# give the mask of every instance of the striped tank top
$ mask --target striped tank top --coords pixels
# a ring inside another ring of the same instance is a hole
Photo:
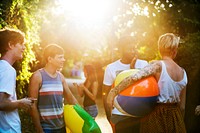
[[[64,127],[65,125],[64,121],[63,108],[63,87],[61,78],[59,72],[57,72],[57,76],[54,78],[50,77],[45,71],[44,69],[41,69],[39,70],[42,76],[42,83],[41,87],[39,91],[38,102],[38,108],[40,115],[40,121],[43,129],[59,129]]]

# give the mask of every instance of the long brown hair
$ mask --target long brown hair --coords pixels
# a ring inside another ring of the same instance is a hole
[[[93,65],[89,64],[85,65],[84,66],[84,70],[86,71],[87,75],[86,80],[84,84],[86,85],[88,82],[91,83],[90,85],[94,84],[92,83],[96,81],[97,81],[97,76],[96,71]]]

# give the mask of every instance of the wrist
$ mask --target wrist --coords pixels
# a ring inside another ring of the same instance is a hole
[[[17,102],[17,106],[18,108],[22,108],[24,104],[23,103],[21,99],[16,101]]]
[[[88,89],[83,85],[83,89],[84,91]]]

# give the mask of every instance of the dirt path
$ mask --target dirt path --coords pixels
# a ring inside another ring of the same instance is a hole
[[[96,100],[98,108],[99,113],[98,114],[97,118],[95,120],[99,126],[101,130],[102,133],[112,133],[112,129],[106,117],[104,109],[102,100],[101,96],[98,96],[97,100]],[[82,100],[84,100],[78,96],[78,94],[77,90],[73,87],[72,83],[76,82],[77,83],[82,83],[83,81],[84,80],[76,79],[66,79],[66,80],[71,91],[76,98],[79,102],[79,104],[82,104]]]
[[[102,100],[103,99],[99,98],[98,97],[97,102],[99,113],[96,119],[96,121],[100,128],[102,132],[103,133],[112,133],[112,129],[108,121],[107,120],[104,109],[103,105]]]

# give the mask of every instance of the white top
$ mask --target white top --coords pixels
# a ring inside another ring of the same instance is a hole
[[[162,70],[159,81],[158,80],[159,91],[160,89],[160,94],[158,98],[158,102],[161,103],[175,103],[180,102],[180,94],[183,88],[184,89],[186,86],[188,81],[187,80],[187,76],[185,70],[183,70],[184,72],[184,76],[182,80],[177,82],[172,79],[169,75],[167,71],[165,63],[162,60],[161,62],[162,66]]]
[[[117,75],[121,72],[125,70],[129,70],[130,68],[130,64],[124,64],[120,62],[122,61],[118,60],[112,63],[107,66],[105,71],[103,83],[104,84],[108,86],[111,86],[114,82]],[[138,69],[145,67],[147,64],[148,66],[148,62],[144,60],[137,59],[135,64],[135,68]]]
[[[130,64],[124,64],[120,62],[122,61],[118,60],[108,65],[106,68],[104,76],[103,84],[108,86],[112,86],[114,82],[117,75],[124,70],[129,70],[130,68]],[[148,62],[144,60],[137,59],[135,64],[135,68],[138,69],[145,67],[147,64],[148,66]],[[126,115],[124,114],[123,114],[120,112],[115,108],[112,110],[112,114],[122,115]]]
[[[12,100],[17,100],[16,91],[16,72],[14,68],[6,61],[4,60],[0,60],[0,92],[7,93],[9,96],[9,100],[14,101]],[[21,133],[21,124],[20,119],[18,114],[18,110],[17,109],[9,112],[4,111],[0,111],[0,133]]]

